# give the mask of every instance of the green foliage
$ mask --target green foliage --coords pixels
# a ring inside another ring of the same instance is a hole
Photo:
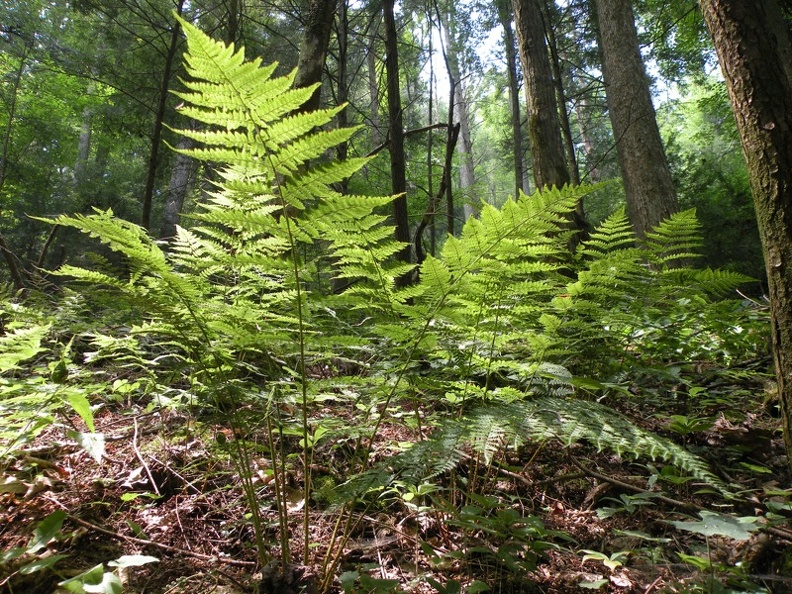
[[[685,470],[697,479],[725,490],[725,485],[713,475],[704,461],[684,448],[649,431],[643,430],[608,407],[589,401],[540,397],[504,404],[492,404],[476,407],[461,419],[443,426],[432,435],[431,439],[418,443],[390,462],[399,473],[401,480],[416,484],[422,480],[454,469],[470,448],[489,462],[505,448],[517,448],[525,444],[557,440],[566,445],[586,441],[601,451],[612,451],[620,455],[662,460]]]
[[[610,216],[572,256],[567,216],[591,187],[554,189],[509,200],[500,209],[484,204],[479,217],[468,220],[459,238],[449,237],[437,257],[428,256],[417,271],[393,257],[401,247],[381,213],[392,198],[343,195],[335,187],[366,164],[366,160],[326,161],[327,151],[350,138],[354,129],[325,130],[339,110],[299,111],[314,89],[292,89],[294,73],[274,78],[275,67],[244,61],[243,51],[218,43],[185,22],[188,48],[183,114],[205,127],[179,131],[201,144],[185,153],[221,166],[208,200],[168,246],[153,240],[143,229],[102,210],[52,220],[97,238],[123,262],[116,271],[67,264],[57,272],[84,284],[88,312],[111,307],[128,313],[126,325],[82,330],[83,366],[104,364],[135,371],[135,381],[102,378],[108,399],[124,399],[157,385],[165,395],[182,395],[234,428],[259,432],[262,442],[224,436],[217,445],[233,459],[251,512],[261,564],[268,562],[273,546],[264,530],[252,458],[264,452],[271,458],[282,561],[290,563],[286,470],[295,460],[284,448],[291,438],[299,446],[304,477],[304,559],[309,558],[309,515],[314,505],[329,503],[347,511],[352,507],[418,497],[437,503],[445,494],[442,481],[470,458],[489,466],[507,450],[531,443],[586,444],[624,457],[658,459],[725,492],[726,488],[699,456],[639,426],[591,396],[624,397],[632,373],[651,373],[659,378],[680,359],[733,361],[755,346],[757,333],[748,314],[726,298],[746,277],[736,273],[691,268],[701,240],[694,212],[684,211],[657,226],[643,242],[635,240],[623,210]],[[448,513],[481,552],[512,574],[530,571],[554,534],[498,499],[469,491],[464,497],[475,504]],[[95,433],[89,375],[72,362],[70,338],[35,375],[0,384],[3,409],[19,423],[34,423],[31,384],[50,415],[66,402],[89,430],[69,434],[99,460],[103,437]],[[50,322],[23,326],[2,338],[10,350],[2,359],[6,373],[40,353]],[[331,476],[314,486],[310,474],[314,451],[331,443],[353,446],[342,475],[354,475],[341,485]],[[383,423],[396,419],[419,430],[422,438],[405,451],[376,459],[371,453]],[[348,535],[339,535],[327,550],[320,589],[328,589]],[[343,582],[345,590],[396,588],[395,584],[350,571]],[[362,377],[334,377],[329,381],[312,380],[316,368],[353,366]],[[83,575],[90,587],[114,589],[101,565]],[[321,276],[326,270],[347,288],[329,295]],[[334,404],[354,410],[352,421],[334,419]],[[415,284],[397,289],[395,279],[417,272]]]
[[[685,85],[682,99],[666,103],[658,116],[680,204],[684,208],[695,208],[702,224],[703,247],[702,255],[709,266],[734,270],[762,280],[764,273],[764,264],[755,216],[749,180],[725,83],[721,81],[706,80],[699,82],[690,81]]]

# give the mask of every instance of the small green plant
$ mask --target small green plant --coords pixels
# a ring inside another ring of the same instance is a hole
[[[103,564],[99,564],[88,570],[78,575],[58,583],[59,588],[74,594],[121,594],[123,590],[123,584],[118,573],[130,567],[136,567],[160,561],[157,558],[143,555],[125,555],[107,563],[107,567],[113,569],[107,569]]]
[[[643,507],[655,505],[652,499],[657,497],[658,493],[640,493],[632,495],[624,494],[620,494],[618,499],[607,497],[603,500],[615,502],[617,506],[607,506],[601,507],[596,510],[597,516],[601,519],[608,518],[620,513],[625,512],[628,514],[633,514]]]
[[[62,536],[61,530],[67,514],[62,511],[56,511],[44,518],[37,526],[27,546],[11,549],[0,554],[0,569],[8,575],[0,582],[0,586],[8,585],[15,576],[23,576],[48,571],[58,573],[56,565],[69,556],[62,554],[44,554],[47,547],[51,542]],[[106,569],[104,565],[100,564],[78,575],[57,583],[63,590],[77,594],[122,594],[122,583],[116,572],[131,567],[140,566],[159,561],[155,557],[140,555],[124,555],[106,565],[111,569]]]

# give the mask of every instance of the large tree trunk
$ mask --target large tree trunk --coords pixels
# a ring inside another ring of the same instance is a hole
[[[595,0],[608,108],[616,144],[617,156],[625,185],[628,213],[633,227],[639,236],[678,210],[676,195],[661,139],[651,98],[648,81],[640,51],[633,13],[630,0]]]
[[[303,88],[322,81],[322,73],[326,59],[337,0],[309,0],[304,15],[304,31],[299,56],[296,79],[293,85],[297,88]],[[319,88],[301,108],[302,111],[313,111],[319,108],[321,96]]]
[[[787,456],[792,470],[792,82],[786,73],[783,61],[784,44],[790,41],[768,33],[772,29],[770,0],[700,0],[701,9],[711,34],[728,87],[749,172],[766,263],[771,310],[772,339]]]
[[[383,0],[383,11],[385,30],[386,57],[385,62],[386,67],[389,121],[389,140],[391,171],[392,193],[398,197],[393,201],[394,209],[395,236],[398,241],[407,243],[398,254],[398,258],[405,262],[411,262],[411,254],[407,199],[406,173],[403,119],[400,92],[398,53],[398,34],[395,21],[394,8],[394,0]],[[407,278],[400,278],[399,285],[407,284]]]
[[[519,85],[517,67],[517,59],[514,33],[512,27],[512,20],[511,7],[508,0],[497,0],[496,6],[500,23],[504,31],[504,47],[507,66],[507,73],[509,85],[509,93],[512,136],[512,154],[515,180],[514,193],[515,200],[519,195],[525,188],[523,182],[524,177],[521,115],[519,95]]]
[[[562,187],[570,182],[561,136],[552,72],[548,51],[545,41],[545,33],[538,0],[512,0],[520,57],[522,63],[528,109],[528,123],[530,135],[534,177],[537,187],[553,186]]]

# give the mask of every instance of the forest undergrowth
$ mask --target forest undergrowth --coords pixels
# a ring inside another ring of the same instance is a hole
[[[315,88],[292,89],[294,74],[273,79],[273,70],[183,24],[189,43],[183,114],[204,126],[180,131],[200,144],[186,153],[224,167],[201,212],[168,243],[155,242],[142,229],[103,211],[48,220],[97,238],[97,249],[50,273],[46,291],[4,296],[0,318],[0,446],[2,450],[0,583],[5,592],[214,592],[311,593],[639,592],[768,593],[792,589],[790,498],[768,351],[766,306],[737,292],[752,280],[735,273],[694,267],[701,238],[694,211],[679,212],[638,241],[623,211],[615,212],[570,255],[567,217],[592,187],[568,187],[515,198],[499,209],[483,203],[479,215],[418,265],[403,263],[386,214],[393,197],[343,196],[335,186],[364,166],[366,159],[331,160],[326,155],[356,130],[327,128],[338,110],[298,112]]]

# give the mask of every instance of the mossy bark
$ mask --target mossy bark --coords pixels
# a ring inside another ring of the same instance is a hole
[[[727,84],[741,138],[742,147],[749,171],[768,278],[768,288],[771,307],[772,340],[787,455],[792,469],[792,325],[792,83],[786,73],[783,61],[783,48],[788,39],[779,40],[771,21],[771,5],[776,0],[700,0],[701,9],[711,34]]]

